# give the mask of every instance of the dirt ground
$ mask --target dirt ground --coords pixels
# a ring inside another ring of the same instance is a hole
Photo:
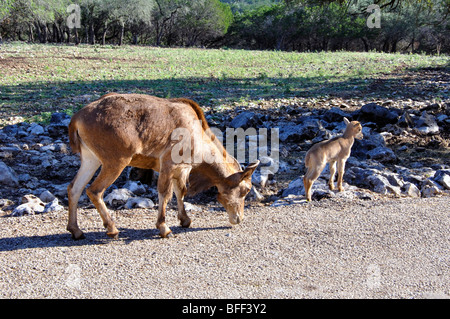
[[[80,225],[88,238],[74,242],[66,230],[66,212],[27,216],[19,218],[0,218],[0,296],[4,298],[257,298],[446,298],[450,297],[449,246],[449,197],[437,197],[429,199],[363,200],[328,199],[307,204],[276,207],[251,205],[246,207],[244,222],[231,228],[225,212],[217,205],[202,206],[202,211],[189,213],[194,221],[190,229],[179,228],[175,211],[169,210],[168,223],[176,236],[162,240],[154,226],[157,210],[116,210],[113,214],[120,232],[118,240],[108,240],[97,212],[92,209],[82,210],[79,216]]]

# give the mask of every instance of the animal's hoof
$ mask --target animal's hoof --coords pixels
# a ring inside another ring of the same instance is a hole
[[[169,236],[171,236],[172,231],[171,231],[169,227],[168,227],[164,224],[163,224],[158,227],[158,228],[160,232],[160,236],[163,238],[169,238]]]
[[[117,231],[118,232],[113,232],[107,233],[107,236],[113,239],[117,240],[119,237],[119,232]]]
[[[86,238],[84,234],[85,233],[81,233],[81,235],[75,236],[76,235],[72,234],[72,239],[77,241],[78,240],[82,240]]]
[[[174,238],[175,236],[171,231],[170,233],[166,235],[167,236],[163,238]]]
[[[81,240],[86,238],[84,234],[81,230],[77,229],[73,230],[68,229],[70,232],[72,236],[72,239],[75,240]]]
[[[170,232],[163,234],[164,233],[160,233],[160,236],[163,238],[171,238],[175,236],[173,234],[170,230]]]
[[[186,228],[190,227],[191,223],[191,219],[189,218],[186,219],[182,221],[180,221],[180,223],[181,227]]]

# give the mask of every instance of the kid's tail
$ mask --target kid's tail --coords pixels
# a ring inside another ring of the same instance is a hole
[[[305,166],[308,167],[310,166],[310,153],[308,152],[305,157]]]
[[[81,151],[80,145],[81,141],[80,142],[80,137],[78,134],[78,130],[75,119],[73,117],[68,127],[69,135],[69,143],[71,148],[74,153],[80,153]]]

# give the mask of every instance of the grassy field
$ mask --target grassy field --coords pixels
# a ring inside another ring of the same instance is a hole
[[[264,51],[189,49],[181,48],[164,48],[129,46],[67,46],[14,43],[0,45],[0,127],[11,121],[11,117],[21,116],[28,121],[45,121],[53,111],[64,111],[71,114],[91,100],[111,91],[144,93],[165,97],[191,97],[203,105],[217,110],[262,99],[287,99],[295,97],[318,98],[332,96],[362,96],[377,77],[401,73],[408,70],[449,66],[450,58],[446,56],[404,55],[398,54],[334,52],[299,53]],[[389,91],[382,89],[369,93],[374,96],[388,97]]]

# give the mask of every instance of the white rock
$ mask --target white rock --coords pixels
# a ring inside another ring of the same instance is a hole
[[[283,191],[282,196],[283,197],[287,197],[287,196],[292,194],[295,195],[304,195],[305,193],[303,181],[303,178],[297,178],[289,183],[288,187]]]
[[[129,190],[134,194],[139,196],[140,195],[144,195],[142,194],[146,193],[146,189],[142,183],[138,181],[128,181],[123,187]]]
[[[45,204],[37,197],[33,195],[30,194],[28,195],[23,196],[21,200],[22,204],[15,208],[12,213],[12,217],[13,216],[34,215],[35,214],[43,213],[45,209]]]
[[[25,204],[21,204],[14,209],[11,215],[11,216],[18,217],[26,215],[34,215],[35,213],[34,211],[29,205]]]
[[[450,188],[450,176],[445,174],[442,174],[439,180],[438,181],[444,188],[449,190]]]
[[[105,202],[110,205],[108,206],[116,207],[120,206],[125,205],[130,198],[134,197],[134,194],[129,190],[125,188],[120,188],[122,189],[115,189],[109,194],[104,198],[104,202]]]
[[[64,209],[64,207],[60,205],[59,206],[59,202],[57,198],[54,198],[53,201],[50,202],[46,204],[44,209],[43,213],[56,212],[65,210]]]
[[[125,205],[125,208],[128,209],[137,208],[150,209],[154,207],[155,205],[151,199],[140,197],[132,197],[128,199]]]
[[[193,211],[198,212],[202,211],[202,208],[199,207],[195,205],[188,202],[184,202],[184,206],[186,211]]]
[[[439,194],[440,192],[438,187],[434,186],[425,185],[421,190],[422,197],[429,198],[429,197],[433,197]]]
[[[403,192],[402,193],[408,196],[413,197],[420,197],[421,195],[421,193],[417,186],[412,183],[406,182],[402,188]]]

